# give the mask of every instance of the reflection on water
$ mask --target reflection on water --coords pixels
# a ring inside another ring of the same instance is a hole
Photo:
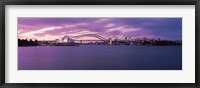
[[[55,46],[33,47],[19,47],[18,50],[18,69],[21,70],[181,70],[182,68],[182,46],[126,46],[124,45],[120,46],[96,45],[85,45],[81,46]]]

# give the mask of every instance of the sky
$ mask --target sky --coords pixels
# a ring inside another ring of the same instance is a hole
[[[89,34],[94,34],[99,35],[105,38],[119,39],[123,39],[126,37],[133,39],[138,38],[153,38],[157,39],[158,38],[168,40],[182,40],[182,18],[29,18],[21,17],[19,18],[18,19],[18,38],[21,39],[31,39],[36,40],[34,39],[41,40],[51,40],[60,39],[66,35],[69,36],[75,36]],[[88,36],[84,37],[78,39],[80,40],[84,40],[84,39],[88,40],[92,40],[96,39],[97,41],[97,38]]]

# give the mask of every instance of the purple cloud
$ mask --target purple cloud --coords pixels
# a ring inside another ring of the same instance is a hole
[[[97,34],[103,36],[107,38],[123,38],[126,36],[135,38],[135,37],[160,38],[174,40],[181,40],[182,38],[182,18],[25,18],[22,17],[18,18],[18,28],[19,38],[31,38],[40,40],[43,39],[49,40],[49,39],[53,40],[57,38],[59,38],[65,35],[74,36],[84,34]]]

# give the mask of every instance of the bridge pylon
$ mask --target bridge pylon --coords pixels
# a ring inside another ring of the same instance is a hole
[[[112,45],[112,38],[109,38],[108,40],[108,44],[111,45]]]

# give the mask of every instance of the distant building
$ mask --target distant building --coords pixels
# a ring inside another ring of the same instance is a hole
[[[111,45],[112,45],[112,38],[109,38],[108,40],[108,44]]]

